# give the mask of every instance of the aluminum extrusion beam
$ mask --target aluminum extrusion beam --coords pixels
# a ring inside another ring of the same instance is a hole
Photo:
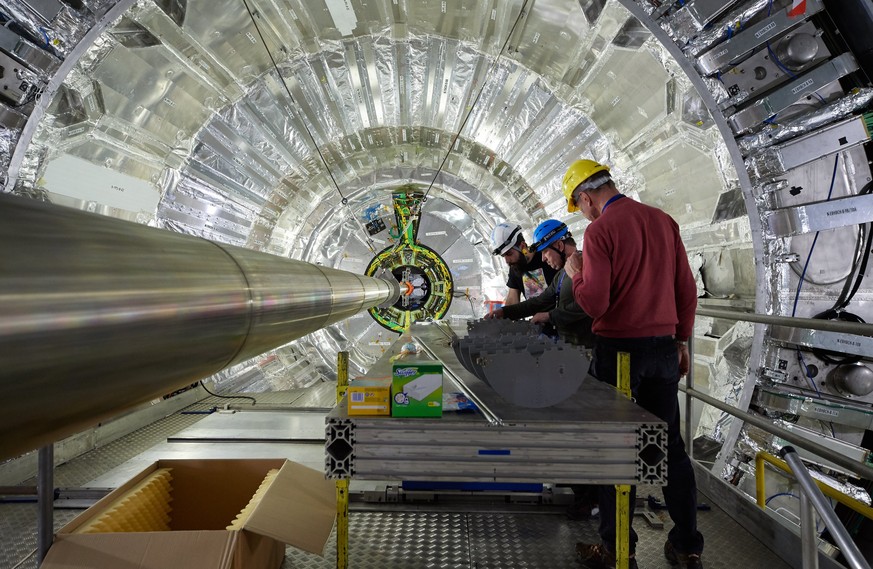
[[[462,367],[455,357],[450,338],[436,326],[416,324],[410,331],[415,340],[457,377],[462,378],[467,396],[483,402],[501,420],[498,424],[479,412],[458,413],[445,412],[441,418],[348,417],[345,399],[327,416],[325,470],[328,477],[337,479],[481,481],[496,482],[523,481],[549,481],[562,483],[663,484],[666,479],[666,424],[618,393],[613,387],[589,378],[573,396],[545,410],[513,405]],[[398,342],[369,371],[375,375],[390,373],[390,357],[400,351]],[[577,369],[583,377],[586,369]]]
[[[152,400],[209,375],[381,303],[393,303],[399,294],[398,283],[323,267],[9,195],[0,195],[0,393],[0,459],[34,449],[94,424],[129,407]]]
[[[873,195],[865,194],[827,200],[774,210],[765,215],[770,233],[775,237],[784,237],[821,231],[866,223],[873,221]]]

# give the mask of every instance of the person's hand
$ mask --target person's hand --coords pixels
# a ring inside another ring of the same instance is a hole
[[[582,253],[578,251],[566,259],[566,262],[564,267],[567,275],[572,279],[576,273],[581,272],[583,264],[582,261]]]
[[[677,347],[679,363],[679,372],[680,376],[685,376],[688,372],[690,368],[690,354],[687,344],[677,343]]]
[[[550,322],[549,312],[541,312],[535,314],[532,318],[532,322],[535,324],[545,324]]]
[[[504,318],[503,312],[503,308],[498,308],[496,309],[495,309],[491,312],[485,315],[485,319],[500,319]]]

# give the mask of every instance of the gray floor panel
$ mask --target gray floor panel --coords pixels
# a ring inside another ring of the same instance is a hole
[[[561,514],[542,514],[459,512],[371,512],[353,511],[350,516],[350,568],[355,569],[408,569],[431,568],[507,569],[526,568],[558,569],[579,567],[574,556],[575,541],[597,540],[597,519],[570,522]],[[56,487],[82,486],[161,446],[169,446],[165,439],[193,425],[206,416],[179,413],[137,431],[121,439],[56,468],[55,477]],[[708,569],[733,569],[737,567],[784,569],[788,566],[723,512],[715,507],[699,515],[699,526],[706,539],[705,564]],[[36,503],[0,503],[0,569],[36,569],[35,556],[26,558],[36,547]],[[669,569],[661,549],[672,522],[663,511],[658,513],[664,521],[664,529],[651,529],[638,517],[633,524],[640,536],[637,553],[640,569]],[[332,536],[322,557],[287,547],[283,569],[331,569],[336,567],[336,547]],[[55,510],[55,528],[62,527],[81,510]],[[199,411],[225,405],[223,400],[210,397],[187,410]],[[326,400],[326,390],[322,387],[311,399]],[[640,493],[660,495],[657,489],[645,488]],[[300,400],[296,393],[286,399]],[[171,443],[175,445],[188,445],[193,443]]]
[[[172,436],[172,441],[236,441],[240,440],[255,441],[325,441],[325,422],[326,412],[294,411],[289,409],[282,411],[239,411],[231,413],[220,412],[211,414],[202,420]]]
[[[591,523],[570,523],[561,515],[488,514],[484,515],[473,515],[469,517],[472,567],[480,569],[509,569],[538,567],[560,569],[578,568],[573,549],[576,541],[596,539],[596,526]]]

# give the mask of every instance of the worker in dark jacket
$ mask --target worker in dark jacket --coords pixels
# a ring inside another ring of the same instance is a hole
[[[492,312],[488,317],[495,318],[506,318],[515,320],[531,316],[534,323],[551,326],[564,341],[584,348],[589,357],[595,338],[592,332],[592,319],[579,307],[574,298],[571,279],[565,275],[564,266],[567,259],[577,252],[575,242],[565,223],[551,219],[541,223],[534,231],[535,242],[531,249],[542,257],[543,262],[557,271],[550,285],[541,294],[514,305],[505,306]],[[589,518],[598,504],[597,486],[590,485],[570,484],[574,497],[573,503],[568,506],[566,513],[570,519],[577,520]]]
[[[595,343],[591,328],[592,320],[579,306],[574,299],[571,279],[565,277],[564,265],[567,258],[576,252],[575,242],[566,225],[559,221],[551,219],[543,222],[534,230],[535,243],[531,248],[535,254],[541,254],[544,262],[557,271],[550,285],[539,295],[514,305],[505,306],[492,312],[488,317],[493,318],[505,318],[516,320],[532,316],[533,323],[544,325],[551,324],[561,339],[569,343],[591,349]]]

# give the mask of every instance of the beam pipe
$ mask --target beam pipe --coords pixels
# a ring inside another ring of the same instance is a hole
[[[42,446],[93,425],[132,406],[146,402],[374,306],[394,303],[400,294],[398,283],[306,263],[10,195],[0,195],[0,390],[0,460]]]
[[[54,531],[54,448],[52,444],[39,448],[38,455],[37,494],[38,506],[37,535],[37,565],[41,564],[53,543]]]

